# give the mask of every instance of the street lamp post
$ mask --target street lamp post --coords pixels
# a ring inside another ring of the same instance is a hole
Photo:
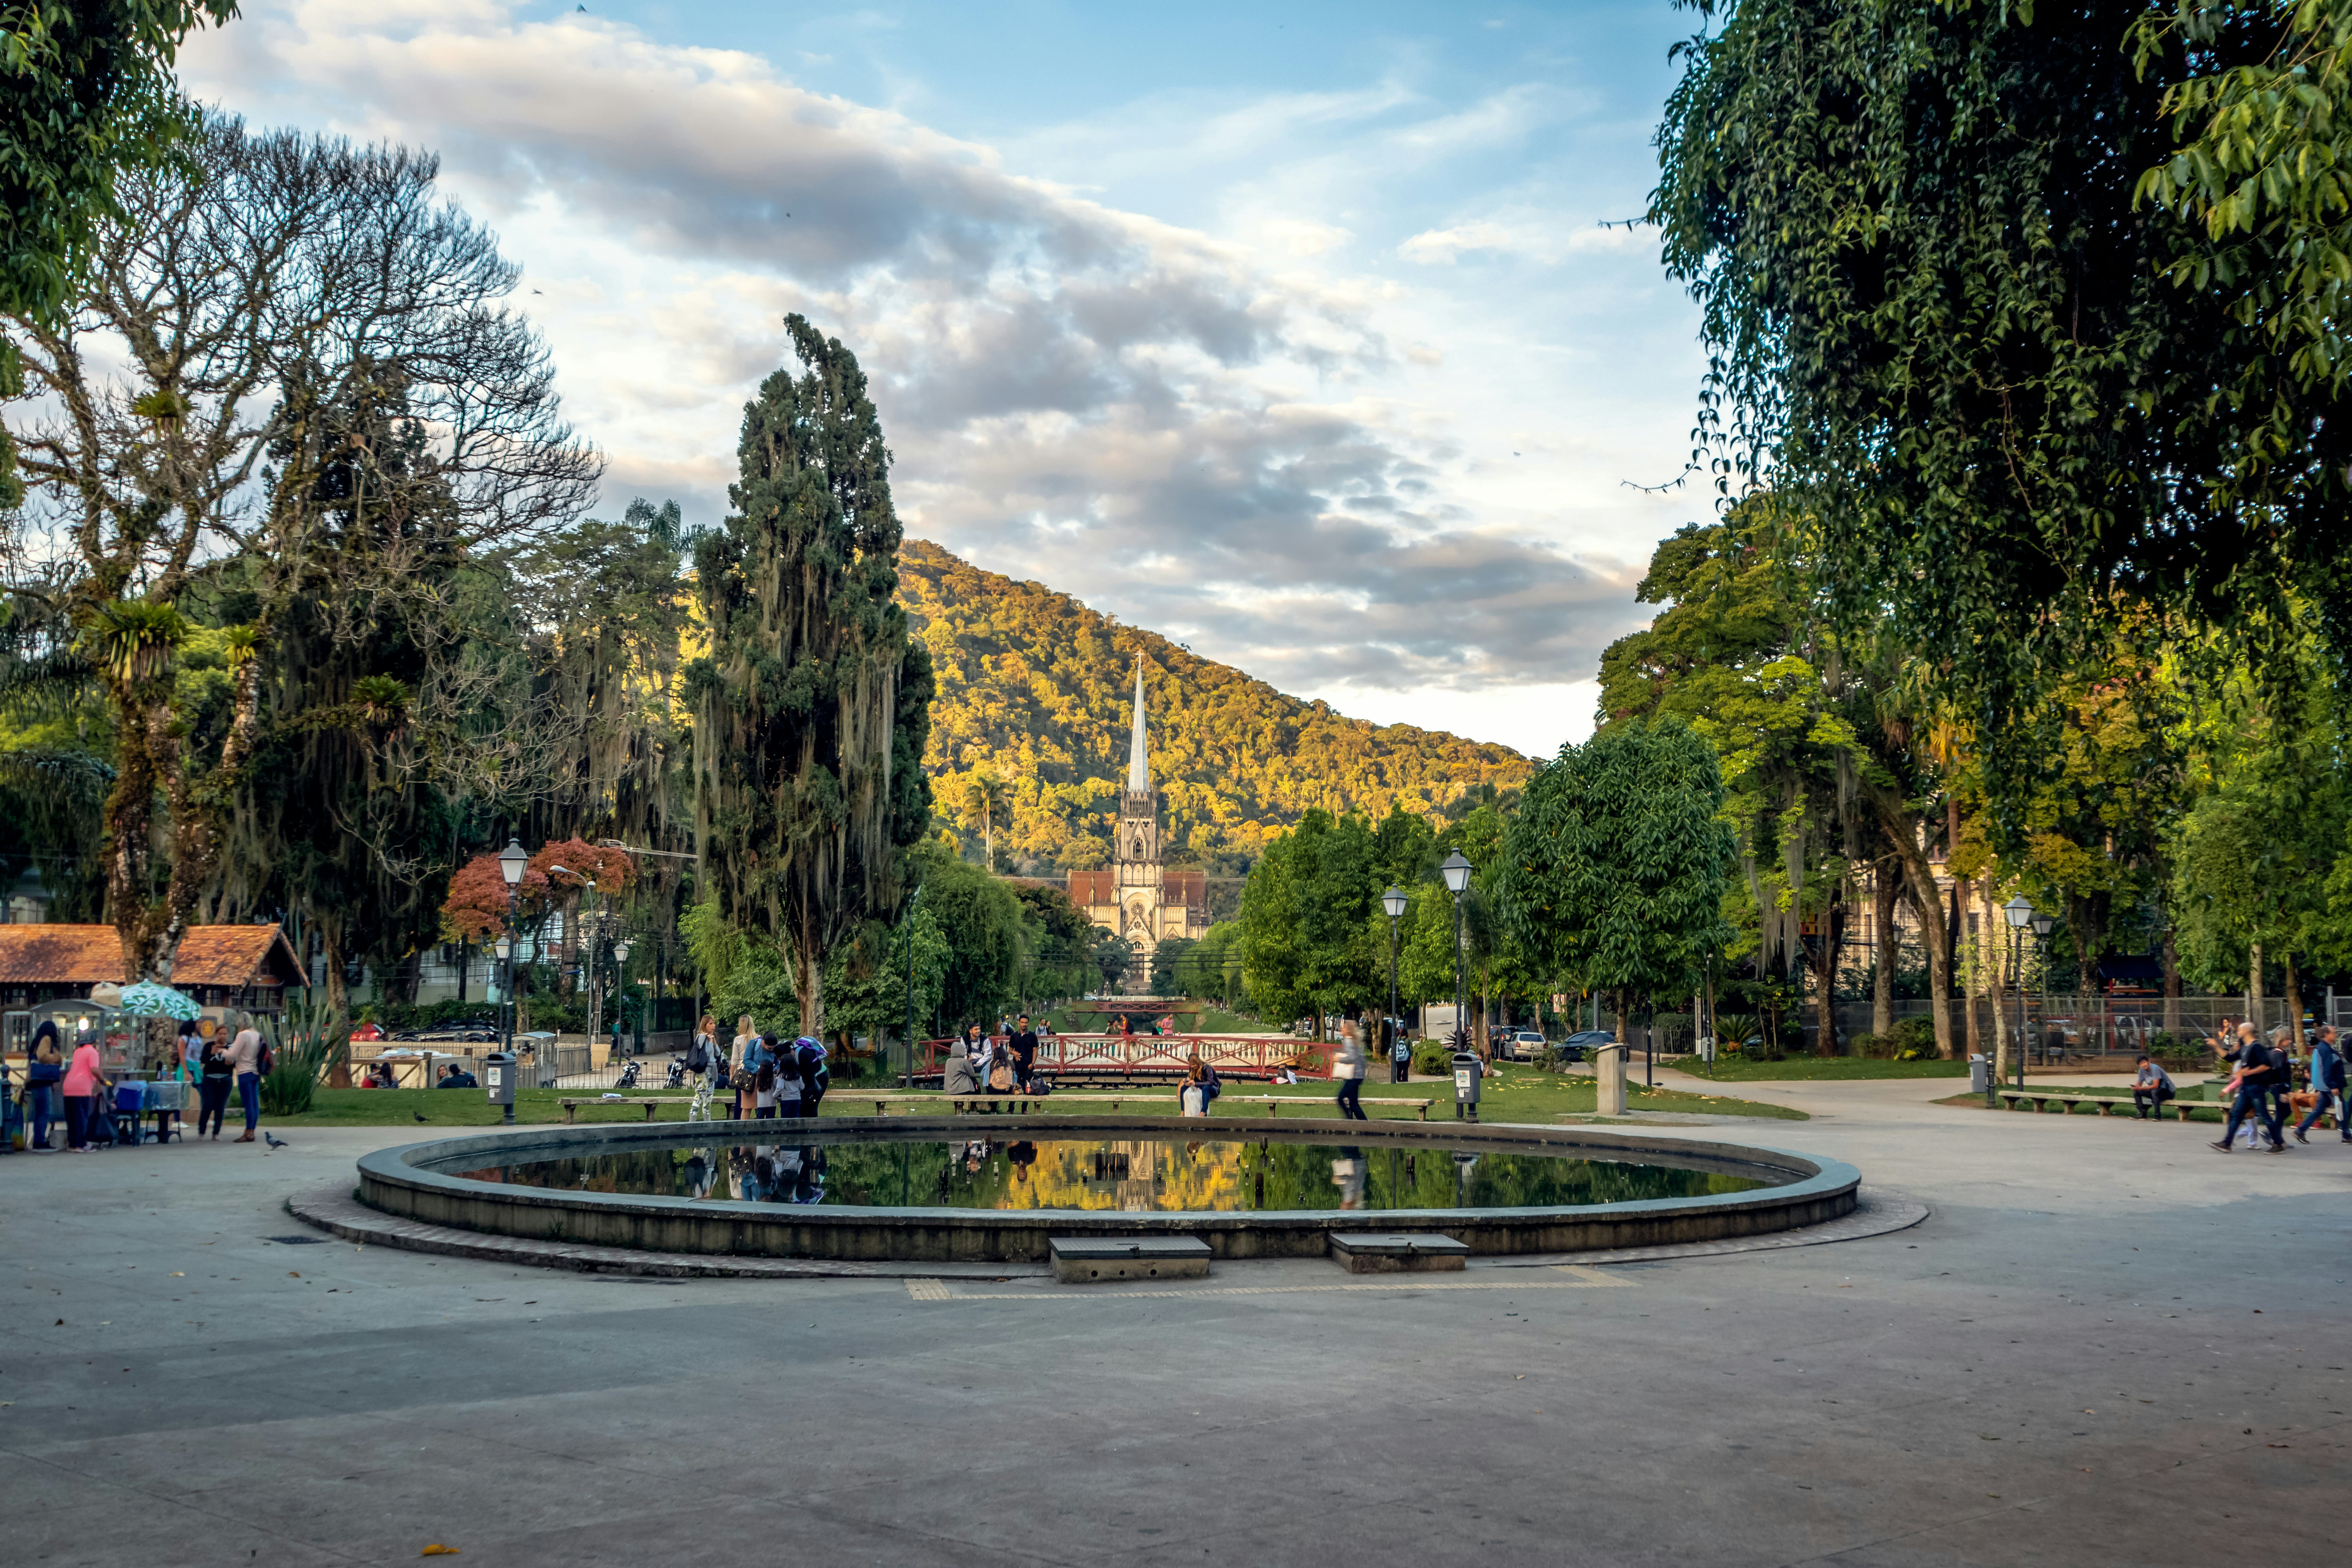
[[[2044,987],[2044,1030],[2048,1027],[2046,941],[2055,923],[2055,916],[2037,910],[2031,915],[2029,924],[2036,941],[2037,958],[2042,961]],[[2021,973],[2020,982],[2021,994],[2021,1017],[2024,1012],[2022,977]]]
[[[516,1071],[513,1037],[516,1016],[516,994],[514,953],[518,909],[519,889],[529,865],[529,855],[520,847],[519,839],[510,837],[509,845],[499,856],[499,868],[509,894],[509,917],[504,942],[506,964],[507,1015],[502,1045],[508,1058],[507,1071]]]
[[[1463,898],[1475,868],[1456,847],[1441,865],[1440,869],[1444,882],[1453,898],[1455,920],[1454,965],[1456,981],[1454,1004],[1456,1030],[1462,1036],[1462,1048],[1467,1048],[1469,1037],[1465,1018],[1466,998],[1464,956],[1464,923]]]
[[[1396,1041],[1393,1037],[1399,1006],[1398,984],[1398,942],[1399,922],[1408,905],[1408,896],[1401,889],[1391,885],[1382,895],[1381,903],[1391,923],[1391,980],[1388,1011],[1382,1032],[1383,1041],[1388,1049],[1392,1080],[1399,1079],[1395,1069]]]
[[[2025,1013],[2021,955],[2021,932],[2036,914],[2030,901],[2020,893],[2003,906],[2003,913],[2012,932],[2012,958],[2018,1003],[2015,1039],[2017,1084],[2021,1089],[2024,1084]],[[1992,1105],[1991,1080],[1994,1075],[1988,1072],[1988,1109]]]

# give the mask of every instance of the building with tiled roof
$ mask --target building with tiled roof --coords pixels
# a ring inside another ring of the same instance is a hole
[[[176,952],[171,984],[206,1008],[274,1013],[282,1009],[285,990],[308,984],[303,966],[278,925],[202,925],[188,930]],[[33,923],[0,925],[0,1003],[16,1009],[52,1001],[89,997],[93,986],[124,983],[120,937],[112,926]]]

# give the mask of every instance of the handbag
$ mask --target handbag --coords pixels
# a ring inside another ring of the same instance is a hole
[[[739,1067],[733,1069],[729,1079],[729,1087],[739,1091],[753,1090],[756,1078],[750,1068]]]

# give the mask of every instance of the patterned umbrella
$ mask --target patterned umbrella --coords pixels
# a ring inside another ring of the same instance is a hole
[[[141,982],[122,989],[119,1005],[121,1011],[134,1016],[165,1016],[183,1021],[196,1019],[202,1014],[199,1004],[184,994],[170,987],[149,982]]]

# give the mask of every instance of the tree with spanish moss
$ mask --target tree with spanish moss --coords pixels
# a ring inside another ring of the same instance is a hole
[[[824,1026],[824,974],[829,954],[870,920],[892,918],[911,883],[913,851],[929,821],[930,790],[920,765],[929,723],[929,663],[895,598],[900,526],[892,506],[882,427],[854,353],[796,314],[785,318],[798,365],[772,373],[745,411],[731,515],[697,544],[698,589],[712,649],[684,672],[695,719],[696,824],[706,894],[720,921],[784,955],[806,1035]]]

